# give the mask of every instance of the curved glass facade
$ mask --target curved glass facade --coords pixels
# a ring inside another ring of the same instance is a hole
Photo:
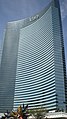
[[[64,77],[63,67],[62,52],[62,45],[61,43],[62,39],[61,30],[60,32],[61,27],[59,22],[60,22],[59,14],[58,9],[54,4],[55,4],[53,1],[52,3],[40,18],[39,18],[29,25],[25,27],[20,29],[18,53],[17,62],[16,80],[15,87],[14,107],[14,108],[18,108],[16,107],[21,104],[22,106],[22,103],[30,105],[29,106],[29,108],[41,107],[42,106],[49,110],[53,110],[58,108],[60,109],[64,109],[65,107],[64,103],[63,103],[65,100],[65,96]],[[33,21],[34,17],[33,18],[31,21]],[[38,15],[39,17],[39,14]]]
[[[1,100],[0,109],[1,111],[6,109],[6,105],[9,110],[16,109],[19,105],[28,104],[30,108],[34,108],[43,106],[44,107],[48,110],[65,109],[65,104],[62,102],[65,102],[65,84],[64,65],[63,58],[64,54],[63,49],[64,43],[63,45],[62,30],[60,22],[59,9],[58,1],[54,0],[53,0],[47,8],[34,16],[24,20],[21,20],[10,23],[8,23],[6,33],[5,32],[4,48],[2,58],[1,71],[0,76],[3,81],[1,79],[0,83],[5,86],[3,90],[0,86],[0,92],[2,92],[0,102]],[[9,86],[9,82],[10,84],[10,94],[8,90]],[[4,90],[7,85],[8,87],[5,92]],[[4,95],[6,96],[6,100],[4,99]],[[3,83],[6,79],[6,83],[3,84]],[[7,100],[7,93],[9,98]],[[5,104],[2,104],[4,100]],[[8,100],[8,106],[6,103]],[[6,66],[3,65],[6,64]]]
[[[56,104],[56,97],[55,80],[55,73],[54,56],[54,52],[53,39],[53,35],[52,18],[52,11],[51,6],[44,15],[39,19],[35,22],[28,26],[24,28],[20,29],[19,46],[18,50],[17,67],[16,78],[15,89],[14,106],[16,107],[22,103],[30,105],[28,106],[30,107],[43,106],[47,108],[47,107],[50,108],[50,107],[54,108]],[[48,99],[49,101],[47,105],[47,103]],[[53,106],[51,106],[52,104],[53,102]],[[54,95],[54,99],[53,97]]]

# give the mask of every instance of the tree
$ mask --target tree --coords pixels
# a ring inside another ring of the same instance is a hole
[[[41,108],[29,109],[28,112],[30,115],[34,115],[36,118],[37,119],[42,119],[48,111],[44,108],[42,106]]]

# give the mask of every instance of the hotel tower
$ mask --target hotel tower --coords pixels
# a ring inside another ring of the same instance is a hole
[[[52,1],[45,9],[33,16],[25,19],[12,22],[8,22],[5,32],[3,47],[1,59],[0,74],[0,112],[4,112],[8,109],[10,112],[12,109],[16,110],[19,105],[24,105],[22,104],[28,105],[30,109],[35,108],[43,107],[47,109],[48,110],[55,110],[59,109],[62,110],[66,110],[66,106],[64,102],[66,102],[67,101],[67,97],[66,78],[65,57],[64,54],[64,45],[62,29],[61,18],[59,5],[59,1],[57,0],[52,0]]]

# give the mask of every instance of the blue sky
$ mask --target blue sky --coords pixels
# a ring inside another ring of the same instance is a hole
[[[0,45],[3,38],[3,32],[6,27],[7,22],[10,21],[18,20],[26,18],[31,16],[35,14],[45,8],[49,3],[50,2],[52,1],[50,0],[0,0]],[[61,11],[62,21],[63,31],[64,41],[65,47],[65,51],[66,63],[67,61],[67,0],[59,0],[60,2]]]

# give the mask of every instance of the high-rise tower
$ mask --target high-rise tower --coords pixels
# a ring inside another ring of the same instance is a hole
[[[48,110],[64,109],[65,110],[66,108],[64,102],[66,102],[66,75],[65,65],[64,48],[61,20],[59,4],[58,0],[53,0],[44,10],[34,16],[31,17],[24,20],[21,20],[8,23],[6,29],[4,42],[2,56],[1,60],[0,79],[0,112],[5,112],[7,108],[10,112],[12,109],[16,109],[19,105],[25,104],[29,104],[29,108],[34,108],[43,106],[44,107]]]

